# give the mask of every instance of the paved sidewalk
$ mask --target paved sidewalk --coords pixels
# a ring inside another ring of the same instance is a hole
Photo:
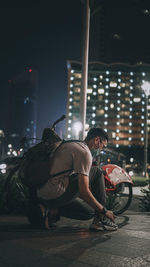
[[[81,267],[96,266],[105,267],[110,266],[123,267],[134,266],[139,267],[143,266],[147,267],[150,266],[150,213],[142,213],[135,209],[135,205],[131,206],[130,210],[124,213],[123,215],[116,218],[116,223],[118,224],[119,228],[117,232],[107,232],[105,231],[93,233],[89,232],[88,228],[91,221],[80,221],[63,218],[57,223],[57,228],[54,230],[48,231],[32,229],[28,223],[25,217],[0,216],[0,266],[5,267],[65,267],[70,266]]]

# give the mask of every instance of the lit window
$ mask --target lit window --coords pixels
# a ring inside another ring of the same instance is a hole
[[[88,95],[89,93],[90,95],[93,91],[93,89],[89,88],[87,90]]]
[[[145,72],[144,73],[143,71],[142,76],[145,76]]]
[[[110,108],[114,108],[114,104],[112,102],[110,105]]]
[[[113,88],[117,87],[117,83],[113,81],[111,81],[109,85],[111,86],[109,87],[115,87]]]
[[[97,85],[95,84],[94,83],[93,88],[97,88]]]
[[[86,131],[87,130],[89,129],[89,124],[85,124]]]
[[[106,73],[108,76],[110,72],[108,71],[106,71]]]
[[[70,80],[74,80],[74,79],[73,75],[71,78],[70,76]]]
[[[120,86],[124,88],[126,85],[125,83],[120,83]]]
[[[133,72],[130,72],[130,75],[133,76]]]
[[[118,73],[118,75],[121,75],[122,74],[119,70]]]
[[[114,132],[112,132],[112,138],[116,138],[116,133]]]
[[[100,94],[104,94],[104,89],[98,89],[98,93]]]

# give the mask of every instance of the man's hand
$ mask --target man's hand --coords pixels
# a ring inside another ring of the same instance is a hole
[[[106,214],[104,215],[108,218],[113,222],[114,222],[115,216],[113,212],[109,210],[107,210]]]

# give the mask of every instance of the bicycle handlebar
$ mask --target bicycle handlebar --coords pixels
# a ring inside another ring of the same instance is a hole
[[[57,123],[58,125],[58,123],[66,118],[66,115],[62,115],[60,118],[53,123],[52,128],[53,130],[55,127]]]

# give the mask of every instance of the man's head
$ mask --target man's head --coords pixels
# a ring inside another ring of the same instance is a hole
[[[89,131],[85,140],[89,146],[90,150],[92,148],[96,149],[100,148],[101,150],[107,146],[108,140],[108,135],[106,131],[105,131],[101,128],[91,128]]]

